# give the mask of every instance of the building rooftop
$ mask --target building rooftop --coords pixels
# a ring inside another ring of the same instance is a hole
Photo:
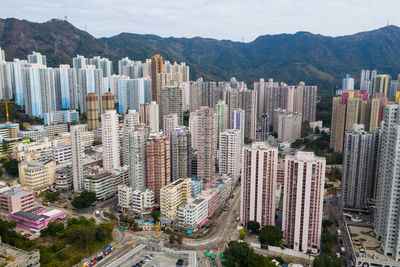
[[[18,216],[20,216],[27,219],[36,221],[41,220],[45,219],[43,218],[45,217],[41,216],[28,212],[22,211],[18,211],[14,213],[12,213]]]
[[[36,206],[38,207],[35,207],[31,209],[26,211],[27,212],[32,213],[39,210],[43,209],[45,207],[40,206]]]
[[[108,171],[104,171],[104,172],[97,174],[94,175],[86,178],[86,179],[93,180],[99,180],[109,176],[113,174],[112,173]]]
[[[205,201],[205,199],[201,198],[197,198],[192,202],[197,205]]]
[[[63,211],[55,209],[52,210],[47,212],[42,215],[49,217],[50,217],[58,214],[63,212]]]
[[[352,242],[353,249],[357,257],[361,258],[365,258],[373,260],[377,260],[389,262],[395,262],[395,259],[389,256],[385,256],[380,246],[380,241],[375,237],[374,230],[371,228],[373,227],[348,225],[350,235]]]
[[[12,189],[10,190],[9,190],[3,193],[4,194],[10,196],[21,196],[25,194],[31,193],[31,191],[25,190],[23,190],[25,189],[16,191]]]

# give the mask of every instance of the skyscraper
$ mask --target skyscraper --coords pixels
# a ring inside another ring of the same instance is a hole
[[[376,129],[371,133],[364,132],[363,125],[355,125],[353,131],[348,131],[346,134],[344,146],[343,168],[342,185],[342,202],[344,207],[359,208],[365,208],[367,199],[374,198],[377,172],[379,135],[380,131]]]
[[[377,237],[380,241],[380,245],[385,255],[392,255],[397,262],[400,257],[400,250],[398,245],[400,241],[399,217],[400,217],[398,205],[400,201],[399,187],[400,181],[400,174],[399,170],[400,162],[400,117],[398,104],[386,105],[383,119],[381,125],[381,135],[379,157],[379,168],[376,198],[376,206],[374,216],[374,230]]]
[[[129,155],[130,177],[130,184],[133,190],[142,190],[146,189],[147,185],[146,178],[146,165],[147,161],[146,156],[146,141],[149,136],[149,127],[142,124],[137,126],[135,130],[129,130]]]
[[[89,93],[86,97],[87,114],[88,124],[88,130],[91,131],[96,129],[99,128],[99,107],[98,100],[99,102],[98,94],[94,93]]]
[[[231,123],[230,128],[233,129],[239,130],[241,131],[242,145],[243,147],[244,143],[244,137],[245,119],[245,111],[241,109],[234,109],[231,114]]]
[[[62,109],[67,110],[73,109],[71,110],[76,110],[79,108],[78,101],[78,88],[76,71],[75,69],[71,69],[69,65],[61,65],[55,69],[55,89],[56,93],[57,111]]]
[[[242,137],[241,136],[242,134],[240,130],[229,129],[219,134],[219,173],[231,175],[236,178],[236,177],[240,176],[241,164]]]
[[[148,103],[140,105],[140,114],[141,122],[144,123],[150,127],[151,132],[157,132],[160,130],[159,125],[159,105],[154,101],[152,101],[149,105]]]
[[[171,137],[171,154],[172,178],[172,182],[182,178],[191,178],[191,159],[192,155],[191,140],[191,136],[190,132],[188,128],[184,126],[173,129]]]
[[[158,103],[160,102],[158,98],[161,92],[157,92],[157,74],[161,73],[163,69],[163,59],[161,55],[157,54],[155,54],[151,59],[151,67],[152,91],[152,101],[156,101]]]
[[[178,122],[178,118],[177,114],[173,113],[169,113],[171,114],[164,115],[163,121],[164,119],[163,126],[163,132],[166,137],[167,135],[168,140],[171,141],[171,136],[176,127],[178,127],[179,123]]]
[[[73,58],[73,68],[77,70],[79,69],[83,69],[89,64],[88,59],[83,56],[78,54],[77,56]]]
[[[103,164],[104,170],[109,171],[120,168],[120,149],[118,129],[118,115],[115,110],[108,110],[101,115],[102,125],[102,133],[103,155]]]
[[[83,191],[84,187],[83,159],[84,148],[83,143],[82,137],[82,133],[87,130],[87,125],[71,125],[71,147],[72,157],[73,179],[73,188],[75,192],[79,192]]]
[[[1,49],[1,46],[0,49],[0,62],[5,62],[6,61],[5,57],[5,53],[4,50]]]
[[[83,68],[78,70],[78,84],[80,89],[79,92],[79,108],[81,112],[86,112],[86,95],[90,93],[96,93],[100,101],[103,91],[103,74],[101,69],[96,69],[94,65],[87,65]],[[101,110],[101,101],[98,102],[99,107],[98,110]]]
[[[214,110],[213,108],[202,106],[198,112],[197,123],[198,126],[197,131],[198,131],[197,138],[197,174],[198,178],[203,180],[203,185],[209,182],[213,179],[215,172],[215,154],[216,150],[215,133],[215,122],[216,118],[214,114]]]
[[[160,132],[158,133],[154,133],[150,135],[146,142],[146,152],[147,164],[146,168],[147,172],[147,187],[153,191],[155,195],[155,203],[160,203],[160,190],[171,182],[170,144],[167,137]]]
[[[215,111],[217,112],[218,116],[218,136],[227,129],[228,129],[228,107],[225,103],[225,102],[221,100],[220,102],[219,100],[215,107]]]
[[[180,87],[168,86],[167,87],[163,87],[161,90],[160,113],[160,117],[164,119],[164,116],[172,113],[177,114],[178,120],[178,124],[181,125],[182,123],[183,112],[182,101],[182,90]],[[160,128],[163,128],[163,119],[159,122],[161,123]]]
[[[302,117],[301,113],[293,112],[289,112],[283,109],[276,109],[274,112],[274,122],[273,127],[274,131],[278,134],[278,141],[286,141],[293,142],[301,137],[301,133]]]
[[[140,123],[140,118],[139,113],[134,110],[129,110],[127,114],[125,114],[124,119],[124,123],[122,131],[122,165],[128,165],[129,163],[129,157],[130,157],[129,153],[130,149],[129,144],[130,132],[135,130],[136,128]]]
[[[229,89],[224,92],[224,99],[229,108],[229,114],[232,114],[232,111],[239,108],[245,110],[245,119],[244,138],[250,140],[255,140],[256,134],[256,122],[257,116],[256,118],[257,108],[257,92],[254,90],[242,89],[236,90],[238,89]],[[228,122],[231,123],[231,121]]]
[[[115,110],[114,95],[112,93],[108,92],[103,94],[102,94],[101,98],[102,104],[102,113],[105,113],[106,110]]]
[[[284,196],[283,204],[282,229],[284,233],[284,241],[290,248],[304,253],[308,250],[315,252],[320,251],[320,245],[322,226],[323,200],[324,194],[325,172],[325,158],[316,157],[313,152],[297,152],[296,155],[287,155],[285,161]]]
[[[266,143],[256,142],[244,147],[242,151],[242,166],[240,214],[240,221],[246,225],[248,221],[257,221],[262,227],[266,225],[275,225],[275,219],[276,199],[275,194],[277,182],[278,150],[276,147],[271,147]]]
[[[35,64],[43,65],[46,66],[47,64],[46,56],[40,54],[42,53],[38,52],[33,51],[32,54],[33,55],[28,55],[28,63]]]
[[[123,76],[118,79],[118,113],[122,114],[126,113],[128,109],[134,109],[140,111],[140,104],[151,103],[151,84],[152,82],[149,77],[143,78],[134,79],[130,79],[127,77]]]
[[[106,58],[101,58],[100,56],[96,56],[94,57],[89,59],[89,64],[96,66],[96,69],[101,69],[102,71],[103,77],[110,77],[112,74],[112,61]]]

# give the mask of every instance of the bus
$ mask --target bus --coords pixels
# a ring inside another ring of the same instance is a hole
[[[221,258],[224,258],[224,254],[225,253],[221,252]]]
[[[127,228],[123,226],[120,226],[120,229],[125,230],[127,230]]]
[[[214,260],[215,260],[215,256],[214,253],[211,253],[211,259]]]
[[[207,257],[207,258],[211,256],[210,255],[208,251],[206,249],[205,254]]]

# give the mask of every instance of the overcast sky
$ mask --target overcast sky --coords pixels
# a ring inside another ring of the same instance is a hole
[[[178,37],[192,37],[197,36],[249,42],[255,39],[258,35],[284,33],[294,33],[298,31],[308,31],[333,36],[352,34],[361,31],[374,29],[390,24],[400,25],[400,0],[257,0],[89,0],[0,0],[0,18],[7,18],[12,17],[37,22],[43,22],[53,18],[62,18],[67,15],[69,21],[77,27],[90,33],[96,37],[106,37],[115,35],[121,32],[128,32],[144,34],[155,34],[165,37],[171,36]]]

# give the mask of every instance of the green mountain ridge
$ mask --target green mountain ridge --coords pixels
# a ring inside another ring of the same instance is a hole
[[[5,51],[7,61],[16,58],[26,58],[33,50],[47,55],[48,65],[53,67],[59,64],[72,64],[72,57],[79,54],[89,57],[96,55],[105,56],[113,60],[116,72],[118,59],[126,56],[135,60],[144,60],[157,53],[161,54],[165,59],[172,61],[184,61],[191,67],[191,79],[202,77],[206,80],[227,80],[233,76],[240,80],[246,81],[251,88],[252,83],[262,77],[293,84],[304,81],[308,84],[315,84],[327,92],[337,88],[341,85],[341,79],[347,73],[353,74],[357,80],[361,69],[376,69],[380,72],[396,76],[400,71],[400,34],[400,28],[396,26],[389,26],[374,30],[340,37],[331,37],[305,32],[299,32],[292,34],[263,35],[248,43],[197,37],[187,38],[162,37],[148,34],[143,35],[124,32],[112,37],[96,38],[84,31],[78,29],[68,22],[61,20],[53,20],[43,23],[35,23],[24,20],[10,19],[0,19],[0,45]]]

